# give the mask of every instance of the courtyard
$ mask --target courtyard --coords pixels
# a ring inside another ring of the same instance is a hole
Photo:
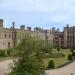
[[[72,74],[70,73],[75,74],[75,61],[73,62],[72,63],[68,65],[58,69],[48,70],[44,71],[46,72],[46,75],[70,75]],[[12,61],[11,59],[9,60],[1,61],[0,64],[0,75],[5,75],[6,72],[10,71],[9,64],[13,62]]]

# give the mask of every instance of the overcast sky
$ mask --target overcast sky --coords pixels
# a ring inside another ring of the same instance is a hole
[[[46,29],[50,29],[52,27],[60,27],[58,28],[63,29],[61,28],[67,25],[65,24],[70,24],[70,26],[71,26],[75,25],[75,0],[0,0],[0,18],[4,19],[4,27],[11,27],[12,23],[12,21],[15,21],[16,23],[16,27],[20,27],[18,26],[22,25],[34,27],[37,27],[35,26],[40,27]]]

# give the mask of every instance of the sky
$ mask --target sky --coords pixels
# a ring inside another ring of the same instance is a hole
[[[15,23],[15,27],[19,28],[21,24],[22,25],[25,25],[27,28],[27,26],[31,26],[32,28],[36,27],[40,27],[45,29],[49,29],[53,27],[60,28],[60,30],[63,30],[63,27],[67,25],[65,24],[69,24],[71,26],[75,25],[75,0],[0,0],[0,18],[3,19],[4,19],[4,27],[11,27],[12,25],[13,20]]]

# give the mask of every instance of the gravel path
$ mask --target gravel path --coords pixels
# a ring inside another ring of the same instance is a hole
[[[74,62],[68,65],[58,69],[50,70],[46,70],[46,75],[71,75],[72,72],[73,74],[74,75],[75,75],[75,60]],[[11,60],[7,60],[3,61],[0,62],[0,75],[6,75],[4,74],[10,70],[9,68],[9,64],[12,63],[12,58]]]
[[[75,75],[75,60],[74,62],[68,65],[61,68],[52,70],[48,70],[46,71],[46,75],[71,75],[71,73],[74,75]]]
[[[7,60],[3,61],[0,61],[0,75],[5,75],[6,72],[10,71],[9,66],[11,62],[12,64],[12,60]]]

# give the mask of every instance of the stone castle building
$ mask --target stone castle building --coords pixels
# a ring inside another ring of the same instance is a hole
[[[38,27],[34,28],[34,29],[32,32],[31,27],[27,27],[26,30],[24,25],[22,25],[21,24],[20,29],[15,28],[15,22],[12,23],[12,27],[10,28],[4,28],[3,25],[3,21],[4,23],[3,19],[0,19],[0,49],[3,49],[1,50],[6,49],[12,48],[18,45],[25,36],[26,34],[30,34],[32,36],[37,37],[43,39],[45,39],[45,34],[46,36],[45,32],[46,34],[45,30],[42,29]],[[48,40],[51,42],[53,42],[53,37],[52,39],[53,35],[48,31],[47,32]]]
[[[0,49],[3,49],[1,50],[6,49],[12,48],[18,45],[25,36],[26,34],[30,34],[32,36],[40,38],[44,40],[44,38],[45,40],[47,36],[48,40],[48,41],[55,45],[57,47],[68,48],[75,47],[75,26],[71,27],[70,28],[68,24],[66,27],[65,26],[63,32],[60,32],[58,28],[57,30],[53,27],[52,29],[48,30],[44,30],[38,27],[34,28],[34,30],[31,29],[31,27],[24,28],[26,27],[23,25],[20,26],[20,29],[15,28],[15,22],[12,23],[12,27],[10,28],[4,28],[3,25],[3,21],[4,23],[3,19],[0,19]]]

